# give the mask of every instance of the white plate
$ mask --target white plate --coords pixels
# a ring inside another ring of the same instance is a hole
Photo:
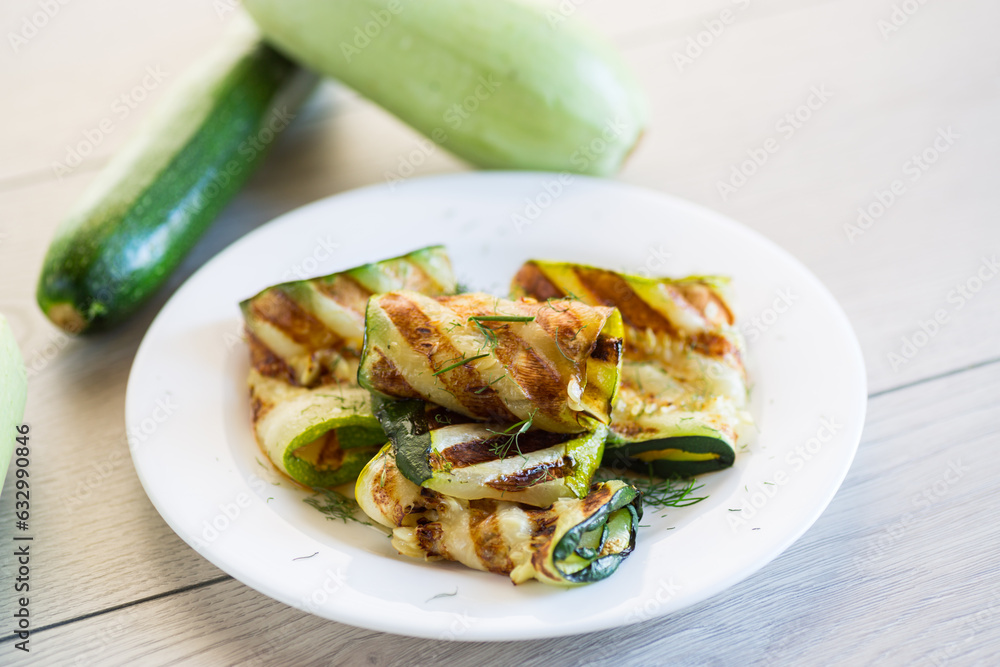
[[[866,381],[860,349],[844,314],[824,287],[798,261],[766,239],[716,213],[670,197],[613,182],[575,177],[564,183],[554,174],[470,173],[367,188],[317,202],[286,215],[239,240],[208,263],[179,289],[151,326],[137,354],[128,384],[126,417],[134,466],[151,501],[176,533],[217,566],[263,594],[323,617],[370,629],[431,638],[471,640],[527,639],[581,633],[661,616],[701,601],[750,576],[792,544],[821,515],[845,477],[859,442],[866,404]],[[734,277],[736,313],[749,338],[748,370],[753,382],[752,409],[761,433],[732,469],[702,477],[709,499],[689,508],[646,512],[635,552],[604,582],[568,590],[532,583],[514,587],[505,577],[470,570],[452,563],[425,563],[396,555],[385,536],[370,527],[330,521],[302,501],[305,495],[264,466],[250,429],[246,390],[247,352],[240,338],[239,301],[276,282],[333,272],[435,243],[446,243],[461,280],[472,288],[502,293],[519,264],[530,258],[569,260],[636,272],[647,268],[668,275],[723,273]]]

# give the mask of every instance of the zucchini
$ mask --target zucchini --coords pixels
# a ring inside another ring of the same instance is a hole
[[[501,424],[530,423],[537,429],[559,433],[578,433],[593,430],[592,422],[608,423],[618,388],[621,363],[622,328],[620,316],[614,309],[568,301],[557,306],[532,300],[511,301],[484,294],[465,294],[432,298],[405,290],[372,296],[367,307],[365,339],[358,377],[360,385],[385,397],[426,400],[471,418]]]
[[[326,386],[312,389],[290,386],[275,379],[259,376],[254,369],[251,381],[251,397],[254,407],[254,424],[256,436],[263,451],[280,471],[300,484],[315,488],[326,488],[353,481],[364,466],[387,440],[378,421],[373,415],[368,392],[355,387]]]
[[[553,27],[544,7],[515,0],[342,0],[321,3],[314,0],[245,0],[244,5],[272,44],[304,64],[348,85],[454,153],[480,167],[565,171],[605,176],[616,172],[636,144],[646,123],[646,103],[635,79],[616,52],[600,37],[574,20]]]
[[[0,313],[0,487],[2,485],[18,435],[25,436],[18,428],[22,424],[27,394],[27,374],[19,348],[5,317]]]
[[[326,381],[353,382],[357,374],[357,358],[362,349],[366,305],[371,294],[405,288],[433,296],[455,293],[457,284],[448,254],[442,246],[430,246],[401,256],[368,264],[322,277],[279,284],[263,290],[240,304],[251,349],[261,371],[266,366],[270,375],[280,374],[296,385],[315,386]]]
[[[722,277],[692,277],[678,280],[637,276],[576,264],[532,260],[520,268],[512,283],[513,295],[547,300],[573,298],[587,303],[614,306],[621,311],[625,332],[621,387],[612,417],[603,466],[624,467],[665,477],[694,475],[733,466],[739,434],[752,422],[746,410],[746,374],[743,366],[744,344],[724,294],[729,282]]]
[[[55,324],[69,333],[97,332],[126,319],[159,288],[264,157],[273,138],[288,123],[317,78],[261,42],[259,35],[249,24],[237,23],[215,51],[171,90],[147,122],[105,168],[75,208],[58,229],[46,255],[37,290],[37,300],[44,313]]]
[[[443,247],[435,246],[326,276],[272,286],[241,303],[252,366],[249,381],[254,430],[262,450],[279,470],[299,483],[315,488],[325,488],[352,481],[387,439],[373,412],[370,394],[357,385],[358,354],[362,346],[365,307],[370,293],[387,289],[409,288],[437,294],[453,292],[456,285],[449,258]]]
[[[559,498],[546,508],[527,508],[515,502],[491,499],[463,500],[420,488],[405,478],[396,466],[392,448],[387,446],[363,470],[356,485],[356,497],[363,511],[375,521],[392,529],[392,545],[402,554],[413,558],[454,560],[475,569],[508,575],[515,584],[534,579],[550,585],[570,586],[595,582],[610,576],[634,548],[638,526],[642,515],[641,496],[635,487],[618,480],[594,484],[584,498]]]
[[[560,497],[582,497],[587,494],[591,479],[601,460],[608,431],[605,425],[594,422],[595,430],[581,434],[560,434],[524,429],[522,423],[506,428],[479,423],[456,423],[456,416],[417,400],[398,401],[376,397],[373,401],[375,411],[389,438],[397,465],[402,475],[412,482],[450,497],[468,499],[490,498],[508,500],[544,508]]]

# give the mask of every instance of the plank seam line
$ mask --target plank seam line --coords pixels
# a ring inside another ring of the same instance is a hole
[[[32,635],[80,621],[86,620],[124,609],[160,599],[173,595],[196,590],[234,579],[228,575],[224,575],[206,581],[163,592],[128,602],[123,603],[39,627],[30,630]],[[5,643],[19,639],[14,633],[0,638],[0,643]]]
[[[895,392],[900,391],[924,384],[936,381],[977,369],[1000,363],[1000,357],[997,357],[934,375],[919,379],[894,387],[870,393],[867,398],[874,399]]]

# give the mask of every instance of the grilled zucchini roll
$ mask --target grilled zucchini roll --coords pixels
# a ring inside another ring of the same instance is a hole
[[[392,544],[403,555],[431,560],[452,559],[474,569],[509,575],[515,584],[535,579],[547,584],[567,586],[596,582],[611,575],[634,548],[637,528],[642,515],[640,493],[633,487],[619,480],[594,484],[585,498],[560,498],[544,509],[526,508],[516,503],[491,499],[467,500],[451,497],[417,486],[404,477],[395,464],[392,448],[387,446],[366,467],[358,478],[356,496],[361,507],[373,520],[393,529]]]
[[[619,384],[623,330],[620,314],[612,308],[569,302],[557,306],[529,299],[513,301],[482,294],[465,294],[433,298],[409,290],[373,296],[368,303],[364,346],[358,378],[362,387],[387,397],[426,400],[468,417],[500,424],[531,421],[536,428],[555,433],[578,433],[592,430],[592,421],[608,424]]]
[[[263,374],[283,377],[294,385],[311,386],[328,383],[354,382],[364,334],[366,305],[371,294],[401,289],[411,290],[432,296],[455,293],[456,283],[449,257],[442,246],[432,246],[398,257],[365,265],[323,277],[285,283],[268,288],[240,304],[255,367]]]
[[[277,468],[295,481],[314,488],[329,487],[351,481],[387,440],[372,411],[370,394],[357,385],[356,377],[364,330],[364,313],[368,297],[376,291],[406,288],[441,294],[455,291],[455,281],[448,256],[442,247],[434,246],[399,257],[319,278],[282,284],[267,289],[241,304],[251,356],[250,389],[254,432],[262,449]]]
[[[513,280],[512,293],[558,304],[579,300],[592,305],[614,306],[621,312],[625,331],[622,383],[612,418],[605,463],[623,465],[664,476],[697,474],[731,466],[735,459],[735,448],[740,431],[748,424],[746,374],[743,366],[744,344],[724,295],[727,279],[699,277],[678,280],[633,276],[581,265],[530,260],[519,271]]]
[[[375,412],[387,434],[400,472],[412,482],[445,495],[468,500],[487,498],[508,500],[544,508],[560,497],[584,497],[588,493],[591,479],[601,460],[609,428],[595,421],[594,430],[581,434],[565,434],[531,430],[528,423],[502,427],[465,420],[460,416],[418,400],[395,400],[376,397],[373,401]]]

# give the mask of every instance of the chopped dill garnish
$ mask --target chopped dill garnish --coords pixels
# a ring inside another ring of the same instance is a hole
[[[436,376],[462,366],[467,363],[475,360],[489,356],[488,352],[467,358],[464,357],[455,363],[433,373],[432,375]]]
[[[674,507],[679,508],[693,505],[707,498],[707,496],[693,496],[694,492],[702,488],[703,484],[695,485],[695,480],[662,479],[658,480],[650,477],[638,486],[643,495],[643,506],[658,507]]]
[[[351,521],[365,525],[371,525],[370,522],[358,519],[355,514],[359,509],[357,502],[332,489],[313,489],[317,494],[303,501],[326,515],[327,520],[340,520],[344,523]]]
[[[546,307],[558,312],[562,313],[566,312],[570,309],[567,307],[561,310],[557,309],[553,304],[553,301],[561,300],[565,300],[565,297],[558,299],[552,298],[554,297],[550,297],[546,299]]]
[[[471,316],[468,320],[478,322],[531,322],[535,320],[535,316],[519,316],[497,315],[491,316]]]
[[[500,459],[506,458],[512,448],[516,449],[517,454],[523,457],[524,455],[521,451],[518,443],[520,435],[524,434],[532,427],[534,418],[537,412],[537,408],[529,418],[516,423],[510,426],[502,432],[491,431],[493,434],[509,436],[506,439],[491,446],[492,453]]]
[[[651,473],[647,476],[630,476],[623,478],[637,488],[642,494],[643,507],[652,507],[659,508],[672,507],[679,508],[691,506],[709,497],[692,495],[704,486],[703,484],[696,485],[696,480],[692,478],[687,479],[677,478],[657,478]],[[607,476],[612,472],[602,468],[595,477],[594,481],[608,481],[615,478]]]
[[[557,326],[555,331],[554,342],[557,349],[564,358],[573,363],[573,361],[563,350],[559,342],[559,327]]]
[[[456,596],[458,593],[458,588],[456,588],[454,592],[450,593],[441,593],[433,596],[425,602],[429,602],[436,599]]]
[[[449,333],[459,326],[462,326],[462,323],[460,321],[456,321],[451,324],[450,327],[444,330],[447,333]]]
[[[485,326],[480,321],[475,321],[476,326],[486,339],[485,343],[480,349],[480,351],[487,348],[494,350],[498,343],[497,333]]]
[[[474,391],[474,393],[479,394],[483,393],[493,385],[501,380],[506,377],[506,373],[499,376],[493,380],[489,381],[486,385]]]
[[[436,413],[434,416],[435,421],[440,424],[445,425],[450,425],[453,423],[450,418],[446,413]]]

